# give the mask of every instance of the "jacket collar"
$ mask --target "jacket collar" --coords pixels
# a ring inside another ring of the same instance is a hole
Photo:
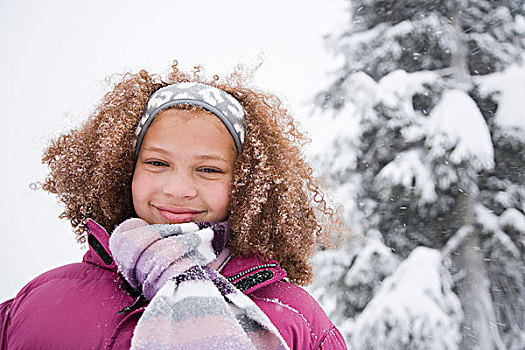
[[[275,260],[264,260],[253,254],[247,258],[239,256],[235,256],[231,258],[220,273],[245,294],[249,294],[263,287],[283,279],[286,277],[286,273]],[[115,263],[109,248],[109,233],[99,224],[91,219],[87,219],[86,224],[88,232],[88,238],[89,250],[85,255],[83,261],[115,272],[119,271]]]
[[[261,288],[274,283],[285,278],[287,273],[282,269],[277,261],[273,260],[263,260],[253,254],[246,258],[239,256],[235,256],[224,268],[221,272],[222,275],[237,288],[245,294],[249,294]]]
[[[89,251],[84,255],[83,261],[94,264],[100,267],[108,269],[117,273],[117,268],[109,248],[109,233],[99,224],[91,219],[87,219],[86,224],[88,232],[88,237]]]

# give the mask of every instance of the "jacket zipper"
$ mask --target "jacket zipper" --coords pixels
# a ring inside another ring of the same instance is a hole
[[[268,263],[270,264],[265,264],[254,267],[251,268],[247,270],[234,275],[226,278],[230,282],[231,282],[248,274],[258,270],[269,268],[273,268],[277,267],[277,264],[275,263]]]
[[[144,302],[148,300],[142,295],[140,295],[132,304],[128,306],[117,312],[117,314],[123,314],[134,310],[139,308],[141,307],[138,307],[139,304]]]

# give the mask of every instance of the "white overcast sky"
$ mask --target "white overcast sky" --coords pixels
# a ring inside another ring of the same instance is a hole
[[[144,68],[151,72],[165,73],[173,59],[177,59],[184,70],[202,62],[209,74],[226,74],[238,63],[253,63],[261,53],[265,56],[265,63],[256,76],[256,84],[285,98],[291,109],[298,114],[306,114],[312,97],[328,79],[328,74],[335,65],[335,59],[323,46],[322,36],[337,28],[345,19],[345,2],[338,0],[199,1],[157,0],[144,1],[114,0],[76,1],[56,0],[45,1],[1,0],[0,5],[0,165],[0,301],[13,296],[24,284],[37,275],[53,267],[80,260],[83,252],[75,242],[69,224],[58,219],[59,208],[54,197],[42,192],[29,190],[29,183],[43,179],[46,170],[39,164],[42,150],[51,137],[83,120],[105,91],[104,78],[111,74]]]

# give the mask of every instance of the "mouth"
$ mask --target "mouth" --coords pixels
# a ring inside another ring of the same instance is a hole
[[[154,206],[162,217],[170,223],[175,224],[184,223],[193,221],[193,220],[205,211],[199,210],[189,208],[179,207],[155,206]]]

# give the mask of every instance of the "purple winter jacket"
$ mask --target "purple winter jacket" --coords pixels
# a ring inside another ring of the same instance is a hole
[[[120,276],[108,252],[108,236],[105,230],[93,222],[88,222],[90,232],[88,239],[90,246],[81,263],[70,264],[44,273],[30,282],[14,298],[0,304],[0,350],[31,349],[129,349],[134,328],[148,302],[137,295]],[[275,325],[291,349],[347,349],[343,338],[315,300],[304,289],[282,280],[286,275],[276,261],[262,262],[254,256],[247,259],[235,256],[220,272],[253,300]]]

